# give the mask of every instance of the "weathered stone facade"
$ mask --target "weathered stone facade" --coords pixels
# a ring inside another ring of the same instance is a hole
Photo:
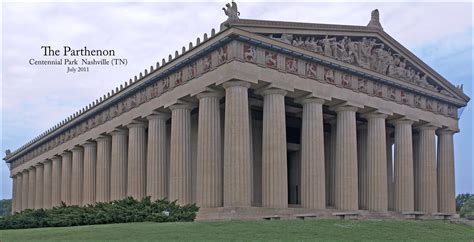
[[[221,25],[221,31],[207,36],[172,56],[113,90],[4,158],[10,165],[13,182],[13,212],[31,208],[48,208],[61,203],[83,205],[129,197],[139,198],[150,196],[154,199],[167,198],[183,203],[197,202],[203,213],[225,214],[226,209],[239,207],[242,214],[250,214],[256,208],[274,209],[260,214],[316,211],[353,212],[370,211],[400,214],[419,212],[430,214],[454,214],[454,169],[453,134],[458,131],[457,109],[466,105],[469,99],[460,88],[455,87],[384,32],[378,20],[378,12],[373,12],[369,26],[328,25],[239,19],[236,4],[226,8],[229,19]]]

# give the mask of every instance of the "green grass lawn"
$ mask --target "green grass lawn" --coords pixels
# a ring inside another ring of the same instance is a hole
[[[245,221],[211,222],[165,223],[133,223],[54,228],[25,229],[17,230],[0,230],[0,241],[27,240],[45,240],[49,241],[58,240],[122,240],[126,241],[137,240],[227,240],[235,239],[240,240],[313,240],[318,239],[325,240],[329,239],[348,240],[420,240],[432,241],[437,240],[448,241],[459,240],[470,241],[474,240],[474,228],[466,225],[451,224],[444,221],[404,221],[382,220],[366,220],[362,221],[352,220],[282,220],[280,221]]]

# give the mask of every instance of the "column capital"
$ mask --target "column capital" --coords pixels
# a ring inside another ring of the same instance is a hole
[[[84,148],[94,146],[96,145],[96,142],[95,141],[91,141],[89,140],[85,142],[81,145],[84,147]]]
[[[245,88],[250,88],[251,84],[251,83],[244,81],[239,81],[235,80],[233,81],[228,81],[224,83],[223,82],[223,86],[226,90],[229,87],[238,86],[247,87]]]
[[[36,168],[44,166],[43,165],[43,163],[39,163],[35,164],[35,166]]]
[[[400,118],[394,119],[389,121],[389,123],[396,125],[401,124],[408,124],[412,125],[415,122],[419,120],[413,118],[407,117],[402,117]]]
[[[454,135],[454,134],[459,132],[458,128],[457,130],[450,128],[441,128],[437,130],[436,129],[436,134],[439,135],[445,135],[447,134]]]
[[[363,108],[363,105],[357,104],[358,103],[348,102],[347,101],[342,103],[341,103],[334,106],[330,107],[330,110],[337,112],[337,113],[343,111],[351,111],[355,112],[361,108]]]
[[[282,89],[271,87],[269,88],[265,87],[265,88],[257,90],[256,93],[256,94],[264,96],[268,95],[272,95],[273,94],[286,96],[287,92],[287,91]]]
[[[219,98],[219,99],[224,96],[224,93],[223,93],[219,91],[203,91],[205,92],[198,93],[196,96],[196,98],[200,100],[201,98],[212,97]]]
[[[59,155],[64,156],[71,155],[71,152],[66,150],[67,151],[64,151]]]
[[[131,128],[146,128],[147,126],[148,125],[144,122],[136,120],[131,121],[128,125],[127,123],[126,127],[130,129]]]
[[[162,112],[155,112],[157,111],[154,112],[146,117],[146,119],[151,120],[161,119],[166,121],[167,120],[170,118],[170,114]]]
[[[180,109],[184,109],[191,110],[193,109],[195,105],[193,105],[189,103],[177,103],[175,104],[174,104],[170,106],[169,107],[169,108],[171,111]]]
[[[100,135],[95,139],[97,142],[106,140],[110,140],[111,138],[109,135],[103,134],[101,135]]]
[[[37,168],[35,167],[37,166],[33,165],[29,167],[28,170],[32,170]]]
[[[83,149],[84,148],[80,146],[76,146],[72,148],[71,151],[74,152],[82,151]]]
[[[128,130],[123,128],[116,128],[111,132],[109,133],[113,136],[118,135],[126,135],[128,134]]]
[[[52,157],[51,160],[53,161],[57,160],[55,161],[60,160],[63,159],[58,155],[56,155]]]
[[[375,110],[377,111],[368,112],[361,115],[361,117],[362,117],[368,120],[371,119],[376,119],[378,118],[385,119],[391,114],[388,112],[380,110]]]
[[[436,131],[437,129],[441,127],[442,126],[440,126],[436,124],[430,123],[426,123],[428,124],[424,124],[416,127],[414,128],[419,131],[430,130]]]
[[[311,96],[304,96],[306,97],[302,97],[295,99],[295,102],[298,103],[303,104],[301,105],[308,103],[316,103],[323,104],[328,100],[326,100],[322,98]]]

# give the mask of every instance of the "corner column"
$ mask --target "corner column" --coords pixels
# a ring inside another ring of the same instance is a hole
[[[101,135],[96,139],[97,145],[97,159],[96,182],[96,202],[110,202],[110,188],[111,166],[111,137],[107,135]]]
[[[16,191],[17,195],[16,212],[20,212],[23,210],[22,206],[23,200],[22,196],[23,190],[23,176],[22,172],[19,172],[16,174],[17,178],[17,189]]]
[[[113,201],[122,199],[126,197],[127,193],[127,171],[128,149],[128,143],[127,130],[121,129],[116,129],[111,132],[112,139],[111,158],[111,167],[110,190],[110,200]]]
[[[251,83],[240,81],[230,81],[222,84],[226,91],[225,109],[224,154],[224,207],[250,207],[252,196],[252,176],[251,149],[250,144],[251,144],[249,116],[248,89]]]
[[[71,190],[71,205],[82,205],[83,182],[84,164],[84,159],[83,148],[78,146],[76,146],[71,150],[72,152],[72,167]]]
[[[95,200],[96,171],[97,151],[96,143],[93,141],[88,141],[83,144],[84,150],[84,169],[83,186],[82,205],[94,204]]]
[[[44,161],[43,182],[44,187],[43,190],[43,208],[52,208],[52,202],[51,204],[52,198],[52,164],[51,160],[46,160]]]
[[[61,154],[62,159],[61,170],[61,201],[68,205],[72,204],[71,203],[71,190],[72,168],[72,153],[68,151],[66,151]]]
[[[170,115],[165,113],[155,113],[147,117],[148,121],[148,141],[146,171],[147,172],[146,177],[147,180],[146,185],[146,195],[151,197],[152,201],[162,199],[168,196],[168,173],[167,158],[166,121],[169,119]]]
[[[394,174],[394,210],[400,212],[414,212],[414,188],[413,157],[412,134],[412,128],[413,120],[405,119],[400,119],[395,121],[394,120],[395,130],[395,144],[394,151],[395,149]]]
[[[44,166],[42,163],[38,163],[37,165],[36,163],[36,191],[40,191],[36,194],[35,199],[35,207],[33,208],[38,209],[43,208],[43,199],[44,179]]]
[[[367,192],[367,209],[371,211],[378,211],[383,212],[388,211],[388,201],[387,178],[387,169],[386,138],[385,119],[387,118],[387,114],[376,112],[364,115],[364,116],[368,121],[367,146],[367,183],[368,187]]]
[[[324,135],[323,117],[322,106],[325,100],[317,98],[306,98],[300,102],[303,106],[301,138],[301,205],[303,208],[322,209],[326,209],[326,189],[325,185],[326,179],[325,168]]]
[[[437,181],[436,158],[436,152],[435,133],[436,127],[429,125],[418,127],[419,133],[420,142],[419,159],[419,175],[418,179],[420,179],[419,196],[419,206],[420,211],[428,213],[434,213],[438,211],[437,197]]]
[[[126,126],[129,130],[129,137],[128,166],[127,189],[127,195],[139,200],[146,196],[146,191],[146,135],[145,133],[146,123],[135,121],[130,124]]]
[[[221,125],[220,105],[219,101],[223,94],[216,92],[205,92],[197,95],[199,102],[198,131],[197,152],[197,192],[196,194],[198,207],[223,207],[222,188],[222,160]]]
[[[29,178],[28,193],[28,208],[30,209],[34,209],[35,207],[35,201],[36,185],[35,187],[36,179],[36,168],[33,166],[28,169]],[[38,193],[40,192],[39,190]]]
[[[61,180],[62,160],[61,156],[54,156],[52,159],[52,207],[60,206],[61,202],[61,185],[62,187]]]
[[[169,107],[172,112],[171,123],[171,138],[170,161],[170,184],[169,197],[171,201],[177,200],[179,204],[187,204],[192,202],[191,165],[191,106],[186,104],[176,104]]]
[[[447,129],[443,129],[438,131],[438,195],[438,202],[439,212],[443,213],[452,214],[456,214],[455,201],[455,183],[454,160],[454,152],[453,135],[455,131]]]
[[[357,158],[357,147],[356,124],[356,119],[355,115],[358,108],[350,105],[345,105],[334,108],[337,113],[337,129],[335,167],[335,203],[336,209],[353,211],[358,210],[358,181]]]
[[[18,176],[16,173],[12,178],[12,209],[11,214],[13,214],[18,211],[18,190],[17,192],[18,186]]]

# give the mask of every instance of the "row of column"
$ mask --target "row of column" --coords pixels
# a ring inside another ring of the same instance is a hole
[[[363,153],[358,152],[356,118],[357,107],[345,104],[332,108],[337,114],[331,138],[335,143],[331,155],[329,174],[325,174],[324,136],[322,106],[325,100],[314,97],[308,97],[297,100],[303,107],[301,137],[301,206],[307,208],[326,209],[326,176],[330,175],[328,199],[339,210],[358,210],[360,203],[364,209],[375,211],[387,211],[390,205],[396,211],[413,211],[417,209],[428,212],[454,212],[454,163],[452,137],[453,132],[445,130],[439,132],[438,166],[436,160],[435,127],[427,126],[420,128],[419,157],[413,161],[412,120],[402,119],[395,121],[395,156],[392,183],[391,170],[387,163],[386,113],[374,112],[363,115],[368,121]],[[148,196],[157,199],[167,197],[181,204],[192,203],[191,156],[191,115],[192,105],[185,103],[171,105],[171,136],[169,148],[167,144],[166,122],[170,115],[166,113],[155,113],[147,117],[149,123],[134,121],[122,129],[117,129],[65,152],[43,163],[17,174],[13,177],[14,191],[14,212],[25,209],[57,206],[62,201],[67,204],[80,205],[116,200],[129,196],[139,199]],[[241,81],[224,82],[225,98],[224,144],[222,148],[221,122],[219,101],[223,94],[213,91],[207,91],[198,95],[199,105],[197,156],[196,203],[202,207],[222,207],[251,206],[253,181],[248,96],[249,83]],[[286,208],[288,204],[286,131],[285,112],[285,90],[270,88],[259,92],[264,96],[262,150],[262,207]],[[420,199],[415,199],[415,188],[418,192]],[[389,196],[393,196],[393,204],[389,204]],[[361,173],[364,177],[359,179]]]

